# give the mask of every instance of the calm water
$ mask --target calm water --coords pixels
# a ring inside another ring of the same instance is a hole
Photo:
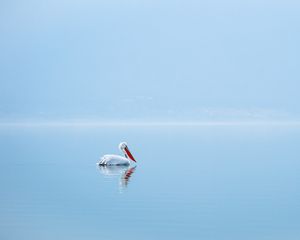
[[[1,150],[0,155],[0,239],[7,240],[28,239],[32,240],[63,239],[212,239],[220,240],[227,239],[300,239],[300,128],[292,127],[238,126],[212,127],[165,127],[147,128],[143,127],[95,128],[64,128],[60,127],[4,128],[0,129]],[[128,142],[131,151],[138,162],[136,168],[99,168],[95,164],[100,156],[107,153],[118,153],[117,145],[124,140]]]

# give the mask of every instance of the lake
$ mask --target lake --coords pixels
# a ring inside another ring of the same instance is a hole
[[[72,126],[4,127],[0,128],[0,141],[1,145],[0,162],[1,195],[0,200],[0,239],[7,240],[28,239],[32,240],[103,239],[147,239],[211,239],[215,240],[256,239],[276,239],[295,240],[300,238],[300,126],[239,125],[222,126],[121,126],[99,127]],[[96,164],[102,155],[110,153],[119,153],[118,143],[125,140],[138,164],[129,167],[99,168]]]

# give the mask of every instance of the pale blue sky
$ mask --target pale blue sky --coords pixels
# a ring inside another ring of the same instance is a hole
[[[300,57],[300,4],[296,1],[210,1],[120,1],[86,1],[30,0],[28,1],[1,1],[0,9],[0,118],[5,119],[40,118],[47,119],[80,118],[115,119],[119,120],[132,119],[223,119],[299,119],[300,85],[299,61]]]

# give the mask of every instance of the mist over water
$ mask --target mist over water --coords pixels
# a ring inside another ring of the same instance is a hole
[[[211,0],[195,1],[173,0],[111,0],[107,1],[85,0],[29,0],[25,1],[1,1],[0,12],[0,240],[117,240],[121,239],[142,240],[208,240],[300,240],[300,155],[299,151],[300,135],[299,81],[300,3],[294,0],[262,1]],[[119,154],[118,144],[125,140],[138,164],[127,167],[99,167],[95,165],[104,154]]]
[[[1,192],[0,205],[0,238],[5,239],[132,239],[273,239],[298,239],[300,235],[300,194],[299,190],[300,178],[299,173],[300,167],[298,145],[300,138],[300,128],[296,126],[233,126],[156,126],[71,127],[8,127],[0,129],[0,167]],[[102,155],[110,153],[119,154],[118,143],[125,140],[137,162],[137,167],[99,168],[96,163]]]

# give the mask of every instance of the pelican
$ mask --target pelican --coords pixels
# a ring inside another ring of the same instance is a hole
[[[129,149],[126,142],[121,142],[119,145],[119,147],[120,151],[124,153],[125,157],[124,157],[117,155],[104,155],[100,160],[98,163],[98,165],[103,166],[113,166],[126,165],[130,165],[131,160],[132,161],[136,162],[136,161],[129,150]]]

